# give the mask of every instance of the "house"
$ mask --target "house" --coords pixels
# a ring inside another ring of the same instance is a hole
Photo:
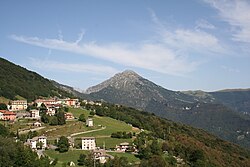
[[[9,105],[9,110],[11,111],[26,110],[28,105],[27,104],[27,100],[13,100],[15,101],[11,101],[11,105]]]
[[[33,149],[37,149],[38,147],[38,143],[42,143],[42,149],[45,149],[47,146],[47,137],[45,136],[37,136],[39,137],[35,137],[31,139],[28,139],[26,144],[28,145]]]
[[[123,152],[125,152],[130,146],[128,145],[131,145],[127,142],[123,142],[125,143],[120,143],[120,144],[118,147],[116,144],[116,151]]]
[[[78,101],[78,99],[67,99],[66,101],[65,99],[65,104],[68,106],[75,106]]]
[[[67,120],[74,119],[74,115],[71,113],[66,113],[64,114],[65,116],[66,121]]]
[[[99,149],[101,150],[93,150],[92,153],[95,159],[95,160],[99,160],[100,163],[103,164],[107,161],[106,159],[110,157],[108,155],[107,157],[106,151],[103,149]]]
[[[95,137],[84,137],[80,138],[82,139],[82,150],[94,150],[96,148]]]
[[[41,123],[39,122],[35,122],[34,121],[33,126],[41,127]]]
[[[3,118],[3,113],[1,109],[0,111],[0,120],[4,119]]]
[[[2,120],[8,120],[12,121],[16,119],[16,113],[10,111],[4,110],[0,110],[0,114],[1,112],[0,117]]]
[[[39,107],[43,104],[46,105],[50,105],[57,104],[57,100],[54,98],[50,98],[52,99],[39,99],[35,100],[35,102],[37,105],[37,107]]]
[[[34,119],[39,119],[40,118],[39,111],[40,110],[32,109],[34,110],[30,110],[30,117]]]
[[[86,126],[91,127],[93,126],[93,119],[92,118],[88,118],[86,121]]]
[[[52,116],[56,114],[56,109],[59,109],[59,106],[55,104],[54,105],[50,104],[48,104],[46,105],[47,109],[46,114],[50,116]]]

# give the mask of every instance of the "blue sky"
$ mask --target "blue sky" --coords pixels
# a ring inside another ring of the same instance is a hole
[[[230,88],[250,88],[250,14],[250,2],[242,0],[188,0],[176,0],[136,1],[132,0],[122,1],[113,0],[99,1],[76,0],[72,1],[60,0],[28,1],[7,1],[0,1],[0,56],[37,73],[45,77],[76,88],[85,89],[101,82],[119,72],[130,69],[135,71],[144,77],[168,89],[177,90],[199,90],[211,91]]]

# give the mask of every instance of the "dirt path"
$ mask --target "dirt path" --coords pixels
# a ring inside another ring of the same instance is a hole
[[[87,131],[80,132],[71,134],[70,137],[76,136],[77,135],[89,133],[97,131],[100,131],[106,129],[106,125],[105,127],[103,127],[100,129],[91,130]]]
[[[20,129],[19,134],[24,134],[30,132],[28,131],[33,131],[31,132],[36,131],[46,128],[44,127],[37,127],[39,128],[35,128],[26,130],[21,130]]]

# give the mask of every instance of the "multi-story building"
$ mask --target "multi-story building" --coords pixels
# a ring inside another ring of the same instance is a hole
[[[29,139],[27,140],[27,144],[30,145],[31,148],[33,149],[37,149],[38,145],[38,143],[42,143],[42,149],[45,149],[47,146],[47,137],[45,136],[37,136],[39,137],[35,137],[31,139]]]
[[[47,105],[53,105],[57,104],[57,100],[53,98],[51,99],[39,99],[35,100],[35,102],[37,105],[37,107],[40,107],[42,104]]]
[[[82,137],[82,150],[94,150],[96,148],[95,137]]]
[[[0,119],[3,120],[8,120],[12,121],[16,119],[16,113],[10,111],[4,110],[0,110]]]
[[[13,100],[15,101],[11,101],[11,105],[9,107],[10,112],[11,111],[26,110],[28,105],[27,104],[27,100]]]

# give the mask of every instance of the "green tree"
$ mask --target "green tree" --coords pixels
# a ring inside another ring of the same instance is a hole
[[[141,167],[164,167],[168,166],[168,165],[162,157],[157,155],[154,155],[147,160],[145,159],[141,161],[140,166]]]
[[[80,115],[78,120],[84,122],[86,121],[85,116],[86,115],[82,114]]]
[[[42,113],[41,117],[41,121],[45,123],[49,123],[50,121],[50,116],[45,113]]]
[[[92,110],[90,113],[91,116],[94,116],[95,114],[94,110],[93,112]]]
[[[86,159],[86,155],[84,154],[80,154],[79,159],[76,161],[78,161],[78,165],[81,166],[83,166],[85,163]]]
[[[4,125],[0,124],[0,136],[6,137],[7,135],[8,137],[9,131]]]
[[[58,125],[58,118],[56,116],[52,116],[50,119],[50,125]]]
[[[58,121],[58,125],[62,125],[66,124],[65,113],[63,111],[59,111],[56,115]]]
[[[65,152],[67,152],[69,149],[69,145],[70,147],[69,143],[68,138],[64,137],[66,136],[61,136],[57,144],[58,148],[58,150],[60,153]]]
[[[0,110],[7,110],[7,105],[4,103],[0,103]]]
[[[157,140],[153,140],[152,144],[150,146],[152,154],[157,155],[161,155],[162,153],[162,152],[159,142]]]

